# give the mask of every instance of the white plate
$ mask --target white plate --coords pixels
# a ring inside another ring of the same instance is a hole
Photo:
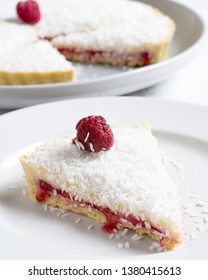
[[[166,259],[200,259],[208,257],[208,253],[206,249],[208,245],[208,224],[203,224],[204,228],[201,232],[197,231],[198,240],[186,241],[185,247],[169,252],[160,253],[149,251],[152,240],[148,238],[134,243],[131,239],[132,233],[129,233],[123,240],[111,239],[100,230],[100,225],[86,217],[71,213],[69,218],[59,219],[53,213],[44,211],[42,205],[33,203],[26,197],[22,195],[22,190],[8,190],[10,186],[17,185],[22,186],[23,180],[22,176],[23,172],[17,158],[35,145],[45,140],[65,135],[73,129],[78,119],[91,114],[99,114],[104,116],[111,125],[126,124],[132,125],[147,122],[151,123],[154,134],[158,137],[161,148],[165,150],[167,155],[181,163],[185,166],[184,177],[183,181],[178,180],[176,174],[172,171],[180,192],[183,202],[191,202],[190,196],[196,193],[204,200],[208,202],[207,184],[208,180],[207,168],[208,164],[208,132],[207,128],[208,108],[206,107],[153,99],[133,97],[109,97],[105,98],[94,98],[56,102],[20,110],[0,117],[0,129],[1,133],[0,142],[1,151],[0,158],[0,230],[1,234],[0,243],[0,258],[9,259],[69,259],[90,258],[99,259],[103,258]],[[203,208],[195,207],[200,217],[186,219],[186,229],[189,235],[195,230],[197,225],[194,221],[201,220],[206,216],[201,214]],[[130,239],[131,248],[120,250],[116,247],[118,240],[123,242]],[[91,224],[95,224],[95,228],[89,232],[85,229]],[[79,216],[83,220],[78,224],[74,223]]]
[[[77,65],[78,75],[77,81],[73,83],[67,83],[27,86],[0,86],[0,108],[16,108],[21,107],[69,98],[85,97],[90,96],[100,96],[119,95],[136,91],[159,82],[165,79],[188,62],[192,61],[193,57],[198,53],[203,41],[205,30],[205,21],[202,16],[201,12],[197,12],[197,7],[191,7],[190,3],[186,4],[179,3],[179,0],[170,1],[166,0],[146,0],[144,2],[157,7],[175,20],[177,28],[175,36],[172,43],[168,59],[160,63],[146,67],[128,70],[129,71],[111,67],[97,66]]]

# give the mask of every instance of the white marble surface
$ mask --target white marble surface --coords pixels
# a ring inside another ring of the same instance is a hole
[[[208,53],[206,45],[192,62],[186,65],[176,73],[170,78],[165,81],[158,84],[149,88],[137,92],[129,95],[136,96],[145,96],[164,99],[175,100],[185,102],[189,102],[203,105],[208,106]],[[207,27],[208,25],[208,0],[181,0],[181,2],[187,2],[197,5],[198,9],[202,9],[205,14],[207,14]],[[0,109],[0,115],[8,111]],[[208,34],[207,36],[207,46],[208,44]]]

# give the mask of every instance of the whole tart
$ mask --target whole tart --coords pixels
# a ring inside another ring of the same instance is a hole
[[[93,63],[133,67],[144,66],[160,62],[166,58],[175,30],[175,24],[173,20],[158,10],[151,6],[132,0],[118,0],[114,1],[108,0],[41,0],[37,1],[41,12],[41,20],[36,24],[31,26],[24,24],[17,18],[16,7],[18,0],[12,0],[2,3],[0,14],[0,36],[1,40],[0,51],[0,61],[2,60],[0,72],[0,85],[12,85],[66,82],[72,81],[74,77],[74,70],[68,71],[72,64],[65,62],[65,67],[61,55],[70,61],[85,63]],[[39,49],[35,57],[32,55],[29,59],[32,63],[31,67],[28,66],[28,48],[32,48],[30,52],[34,54],[32,44],[35,41],[40,42],[47,40],[51,45],[51,49],[47,45],[48,51],[48,56],[45,50],[45,44],[38,44],[44,48],[42,52]],[[56,63],[49,69],[42,71],[38,69],[41,60],[44,60],[47,64],[51,66],[50,60]],[[59,51],[60,55],[56,52],[52,50],[52,45]],[[34,59],[36,59],[36,68],[33,72]],[[26,64],[29,71],[22,71],[25,67]],[[17,57],[20,53],[21,61]]]

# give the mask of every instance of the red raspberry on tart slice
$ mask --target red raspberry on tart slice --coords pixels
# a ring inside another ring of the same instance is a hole
[[[110,149],[114,142],[114,137],[111,129],[109,125],[107,124],[105,119],[101,116],[91,116],[84,118],[79,121],[76,126],[77,134],[76,138],[73,139],[73,143],[76,144],[79,149],[88,150],[86,151],[93,152],[107,151]]]

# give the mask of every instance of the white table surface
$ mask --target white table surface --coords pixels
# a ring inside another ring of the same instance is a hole
[[[187,64],[170,78],[156,85],[129,95],[134,96],[140,96],[174,100],[193,103],[208,106],[208,53],[206,45],[197,56],[188,64]],[[197,4],[198,8],[201,8],[207,15],[207,25],[208,23],[208,0],[181,0],[181,2],[187,1],[191,3]],[[0,115],[8,111],[0,109]],[[208,44],[208,34],[207,36],[207,46]]]

